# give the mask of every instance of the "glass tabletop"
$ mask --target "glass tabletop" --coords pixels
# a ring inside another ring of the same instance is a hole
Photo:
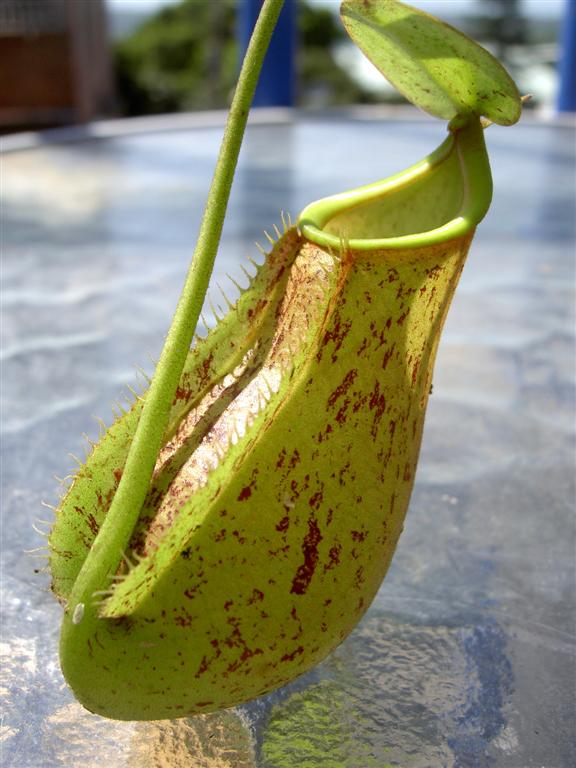
[[[98,439],[98,416],[111,423],[113,406],[159,353],[191,253],[222,131],[219,121],[181,126],[167,119],[148,131],[115,130],[16,149],[2,155],[2,347],[3,683],[2,764],[6,766],[205,766],[213,768],[360,768],[454,766],[517,768],[566,768],[575,755],[574,528],[574,125],[528,123],[486,132],[496,186],[492,209],[478,230],[446,325],[437,361],[418,473],[405,528],[387,578],[361,623],[342,645],[314,670],[274,693],[231,710],[173,721],[122,724],[92,715],[75,702],[60,673],[57,649],[61,610],[51,596],[41,551],[52,514],[41,505],[58,503],[58,478],[68,474],[87,446],[82,434]],[[444,128],[429,120],[388,119],[376,113],[340,112],[255,119],[247,132],[213,280],[233,292],[227,273],[242,283],[241,263],[258,253],[253,243],[287,211],[295,215],[312,200],[387,176],[419,160],[442,141]]]

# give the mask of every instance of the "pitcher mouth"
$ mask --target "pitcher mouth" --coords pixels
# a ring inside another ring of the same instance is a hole
[[[483,218],[489,207],[492,195],[492,179],[480,120],[474,120],[450,134],[438,148],[424,159],[407,169],[386,179],[313,202],[304,209],[298,218],[298,227],[305,238],[322,247],[339,250],[344,242],[350,250],[364,251],[386,249],[402,249],[437,244],[469,234]]]

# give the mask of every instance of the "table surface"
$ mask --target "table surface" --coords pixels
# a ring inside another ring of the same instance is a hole
[[[117,723],[89,714],[77,704],[60,675],[57,648],[61,610],[48,592],[49,576],[36,573],[37,561],[22,553],[46,543],[32,527],[37,519],[50,519],[40,502],[56,503],[58,488],[53,475],[66,476],[72,462],[67,453],[83,454],[82,432],[97,436],[95,415],[111,421],[111,405],[135,379],[134,364],[149,368],[160,348],[190,256],[221,135],[221,126],[198,123],[176,130],[170,120],[151,132],[119,132],[21,149],[3,154],[2,337],[3,681],[2,765],[7,766],[180,766],[284,768],[429,768],[438,766],[568,768],[574,758],[574,373],[574,126],[528,124],[486,132],[496,182],[493,207],[477,233],[446,327],[437,362],[418,473],[405,529],[389,573],[368,613],[350,637],[319,667],[279,691],[236,709],[189,719],[151,723]],[[251,243],[285,211],[295,214],[314,199],[383,177],[415,162],[442,141],[444,128],[428,120],[383,120],[372,115],[338,113],[255,121],[247,132],[214,278],[240,277],[243,258],[258,253]]]

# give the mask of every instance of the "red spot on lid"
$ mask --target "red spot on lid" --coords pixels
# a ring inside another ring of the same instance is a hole
[[[353,383],[358,374],[357,369],[351,369],[345,376],[341,383],[336,388],[329,397],[326,404],[330,407],[334,406],[337,400],[344,395]]]
[[[290,654],[285,654],[281,659],[282,662],[293,661],[296,656],[299,655],[303,654],[304,650],[303,646],[300,646]]]
[[[311,508],[318,509],[322,503],[323,497],[323,493],[320,491],[318,491],[310,498],[308,503]]]
[[[304,558],[304,562],[298,569],[292,583],[291,589],[291,593],[300,595],[305,594],[307,590],[315,571],[319,556],[318,547],[322,537],[316,518],[312,517],[308,521],[308,532],[304,538],[302,545],[302,550]]]
[[[290,521],[288,516],[284,516],[275,527],[277,531],[282,532],[284,532],[288,530],[289,525]]]
[[[250,486],[245,486],[241,491],[239,495],[237,500],[239,501],[243,501],[249,498],[250,498],[251,494],[252,494],[252,490]]]
[[[339,543],[330,548],[329,553],[329,560],[328,564],[324,568],[325,572],[332,569],[340,563],[340,556],[342,547]],[[325,605],[328,605],[332,600],[325,602]]]
[[[397,321],[396,321],[398,325],[402,325],[407,316],[409,312],[409,310],[408,308],[403,314],[398,317]]]

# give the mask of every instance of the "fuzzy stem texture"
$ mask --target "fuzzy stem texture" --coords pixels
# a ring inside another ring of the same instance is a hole
[[[242,67],[230,111],[193,258],[170,329],[148,392],[122,477],[109,510],[92,548],[78,576],[70,597],[69,615],[79,602],[88,601],[95,590],[107,587],[126,548],[146,495],[168,422],[171,406],[207,291],[220,239],[229,197],[249,111],[266,51],[284,0],[264,0]]]

